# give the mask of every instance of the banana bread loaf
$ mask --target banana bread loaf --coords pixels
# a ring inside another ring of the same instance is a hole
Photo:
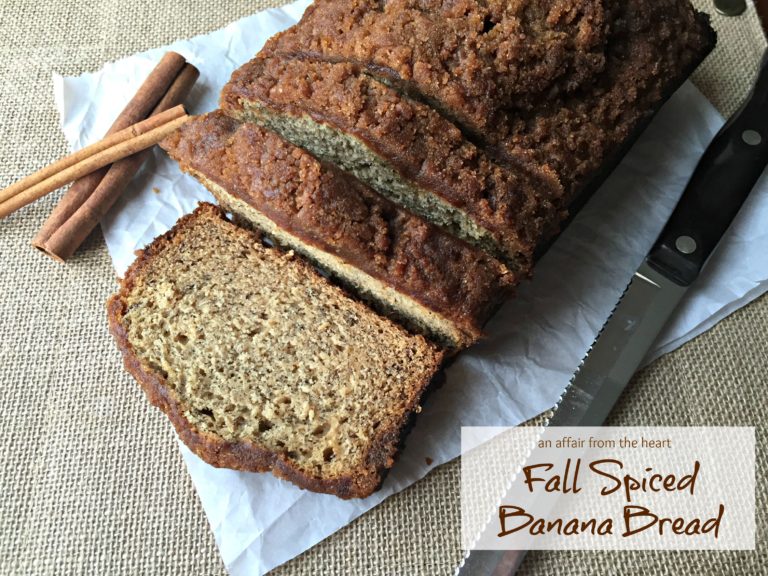
[[[414,336],[349,297],[291,254],[263,247],[259,236],[230,224],[218,208],[205,203],[145,249],[125,275],[119,291],[108,303],[109,325],[123,355],[126,368],[143,387],[151,402],[167,414],[182,440],[199,456],[213,465],[248,471],[269,471],[304,488],[348,498],[365,497],[378,488],[387,469],[391,467],[411,415],[419,411],[422,394],[439,369],[444,355],[420,336]]]
[[[515,279],[503,264],[388,201],[351,176],[328,164],[324,164],[274,133],[253,124],[241,124],[219,111],[192,120],[161,144],[183,169],[198,178],[213,194],[224,209],[265,232],[280,243],[297,251],[409,326],[425,332],[441,344],[460,349],[474,343],[481,335],[481,328],[510,291]]]

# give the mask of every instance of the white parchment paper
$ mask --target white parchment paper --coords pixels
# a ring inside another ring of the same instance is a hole
[[[535,276],[488,326],[489,339],[461,356],[448,372],[447,383],[429,398],[404,451],[381,491],[362,501],[343,502],[333,497],[304,492],[268,474],[253,474],[214,469],[181,447],[226,566],[233,575],[261,574],[301,553],[394,493],[420,479],[433,468],[460,455],[460,426],[514,426],[554,406],[631,276],[668,217],[706,145],[724,121],[695,87],[687,83],[667,104],[628,156],[537,266]],[[269,36],[297,21],[309,1],[303,1],[254,15],[212,33],[125,58],[88,75],[54,78],[55,95],[65,136],[74,150],[100,138],[162,54],[170,48],[179,52],[201,69],[201,78],[190,99],[189,109],[196,114],[216,109],[218,93],[234,69],[254,55]],[[768,289],[768,186],[764,177],[661,339],[649,359],[680,346]],[[201,186],[185,175],[158,149],[101,225],[118,275],[123,273],[137,250],[173,225],[177,218],[193,209],[199,200],[213,200]]]

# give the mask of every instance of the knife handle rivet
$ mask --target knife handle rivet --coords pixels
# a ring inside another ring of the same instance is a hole
[[[675,244],[676,249],[683,254],[689,255],[694,253],[697,248],[697,244],[695,240],[689,236],[683,236],[677,237]]]
[[[754,130],[745,130],[742,134],[742,139],[747,145],[752,146],[759,146],[762,142],[762,137],[760,133]]]
[[[726,16],[738,16],[745,12],[747,6],[745,0],[714,0],[715,7],[718,12]]]

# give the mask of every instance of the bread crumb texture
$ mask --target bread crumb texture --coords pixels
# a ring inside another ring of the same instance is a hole
[[[148,390],[154,402],[170,414],[181,436],[200,456],[214,464],[254,470],[272,469],[302,486],[347,497],[367,495],[380,484],[384,470],[392,465],[403,428],[441,362],[441,353],[422,338],[414,336],[345,295],[291,255],[263,247],[258,237],[227,222],[216,207],[203,204],[194,214],[181,220],[171,232],[152,243],[127,274],[120,293],[110,301],[110,321],[129,368],[145,387],[160,383],[161,390]]]

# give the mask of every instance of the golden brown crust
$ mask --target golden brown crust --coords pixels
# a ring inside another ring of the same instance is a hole
[[[535,105],[543,92],[571,91],[588,82],[603,69],[607,27],[603,0],[461,0],[448,2],[440,0],[317,0],[307,10],[298,24],[272,38],[264,49],[271,52],[300,53],[308,56],[351,61],[364,66],[368,72],[394,83],[400,88],[428,100],[444,113],[480,134],[494,128],[501,112],[513,103],[517,108]]]
[[[606,0],[607,18],[611,24],[606,49],[606,63],[604,71],[591,83],[572,93],[559,93],[540,101],[537,106],[528,110],[510,110],[505,121],[487,135],[487,140],[499,146],[499,152],[512,158],[527,155],[539,162],[545,162],[555,170],[566,189],[569,204],[616,157],[641,126],[652,117],[662,104],[687,78],[716,44],[716,35],[706,15],[695,11],[688,0]]]
[[[393,464],[410,419],[418,410],[420,398],[432,381],[429,377],[412,388],[404,420],[395,428],[380,430],[373,441],[366,463],[366,468],[353,475],[330,478],[320,478],[306,474],[287,457],[246,440],[230,442],[213,433],[197,430],[184,415],[183,402],[162,376],[141,362],[128,339],[122,320],[126,311],[125,298],[156,256],[178,241],[185,228],[192,225],[200,218],[228,219],[220,209],[210,204],[201,203],[194,213],[182,217],[170,231],[156,239],[139,254],[124,276],[119,293],[111,297],[107,303],[107,311],[110,330],[123,357],[125,369],[138,381],[151,403],[168,416],[182,441],[199,457],[213,466],[253,472],[264,472],[268,471],[301,487],[312,491],[332,494],[344,499],[364,498],[379,488],[386,472]],[[442,353],[432,353],[433,365],[427,367],[426,373],[437,374],[444,357]],[[258,235],[239,229],[240,234],[249,235],[254,243],[259,241]],[[296,259],[296,265],[312,270],[307,264]],[[424,342],[424,346],[434,351],[433,347]],[[317,275],[318,282],[324,280]]]
[[[468,245],[383,198],[354,178],[329,165],[325,164],[271,132],[253,124],[239,124],[219,111],[192,120],[161,144],[185,171],[193,171],[242,200],[303,243],[334,255],[453,323],[464,336],[454,346],[461,348],[476,342],[482,334],[482,327],[509,293],[517,280],[505,266],[479,249]]]

